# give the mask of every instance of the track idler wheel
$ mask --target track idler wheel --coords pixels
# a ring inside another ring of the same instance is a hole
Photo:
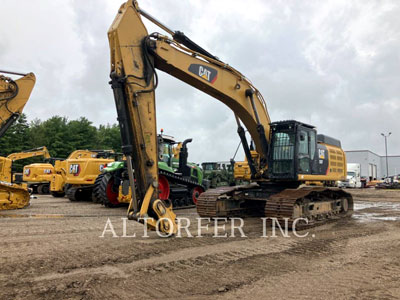
[[[196,187],[191,190],[191,204],[195,204],[196,206],[197,202],[197,201],[200,195],[204,192],[203,188],[199,187]]]

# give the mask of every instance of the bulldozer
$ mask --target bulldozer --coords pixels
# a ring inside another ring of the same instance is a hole
[[[125,156],[132,196],[128,210],[128,218],[145,224],[149,228],[171,235],[177,232],[176,216],[171,203],[160,199],[159,170],[157,162],[158,155],[155,93],[158,83],[157,70],[163,71],[222,102],[235,113],[236,127],[244,151],[250,173],[246,175],[251,183],[247,185],[210,189],[201,194],[197,201],[197,211],[200,216],[209,218],[257,216],[271,218],[289,225],[298,225],[297,230],[323,224],[330,220],[351,216],[353,209],[353,200],[350,194],[341,189],[333,187],[336,181],[346,179],[346,157],[339,140],[317,133],[315,127],[295,120],[276,122],[271,122],[265,100],[260,92],[246,76],[201,47],[180,31],[174,31],[141,8],[136,0],[129,0],[121,6],[108,32],[111,59],[110,76],[119,123],[122,143],[122,151]],[[146,18],[165,31],[168,35],[157,33],[149,34],[141,18]],[[245,127],[252,138],[247,140]]]
[[[0,70],[0,138],[3,136],[13,123],[17,121],[21,114],[25,105],[29,99],[37,78],[33,73],[27,73],[29,74]],[[29,205],[30,197],[27,186],[24,184],[13,183],[12,169],[11,169],[13,158],[17,158],[13,155],[10,157],[0,157],[0,210],[22,208]],[[15,80],[5,75],[10,75],[21,76]]]
[[[193,139],[188,139],[183,142],[176,143],[172,136],[166,135],[162,132],[158,136],[158,147],[159,145],[158,159],[160,200],[171,200],[174,207],[185,208],[193,207],[196,203],[199,195],[206,190],[202,169],[194,163],[187,162],[188,151],[187,146]],[[125,161],[117,161],[107,165],[103,170],[96,180],[95,187],[93,192],[96,196],[106,207],[116,207],[123,203],[129,203],[131,198],[131,191],[129,185],[129,179],[128,172]]]

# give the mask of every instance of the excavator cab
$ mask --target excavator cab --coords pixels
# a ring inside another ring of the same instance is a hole
[[[340,141],[325,135],[317,134],[315,127],[307,124],[296,121],[282,121],[280,122],[275,122],[271,124],[271,150],[269,156],[269,164],[271,167],[269,170],[269,178],[275,180],[280,180],[304,182],[304,181],[313,180],[315,175],[338,176],[344,176],[346,168],[345,157]]]
[[[310,125],[296,121],[282,121],[280,122],[275,122],[271,124],[271,148],[269,160],[270,169],[269,178],[274,179],[291,180],[296,181],[299,174],[317,174],[318,159],[316,154],[317,148],[316,131],[314,127]]]

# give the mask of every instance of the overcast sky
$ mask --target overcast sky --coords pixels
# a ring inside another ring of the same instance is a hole
[[[318,131],[340,139],[345,150],[368,149],[384,155],[384,140],[379,133],[393,131],[388,141],[389,154],[400,154],[400,1],[339,1],[313,1],[203,0],[171,1],[141,0],[139,5],[174,30],[180,30],[206,49],[247,76],[264,95],[272,121],[294,119],[317,126]],[[30,120],[35,118],[46,119],[54,114],[74,119],[85,116],[96,125],[117,122],[112,92],[109,86],[109,51],[107,32],[121,4],[122,0],[39,0],[2,0],[0,15],[0,69],[36,73],[37,81],[33,94],[24,111]],[[239,142],[232,112],[221,103],[166,74],[159,72],[160,82],[156,92],[158,127],[178,139],[193,138],[189,157],[191,161],[230,160]],[[161,30],[146,22],[150,32]]]

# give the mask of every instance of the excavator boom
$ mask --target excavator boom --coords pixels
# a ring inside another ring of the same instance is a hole
[[[7,158],[13,161],[22,160],[20,159],[25,159],[33,157],[42,156],[47,159],[51,158],[51,156],[47,148],[48,147],[43,146],[43,147],[36,148],[20,152],[16,153],[13,153],[7,156]]]
[[[15,72],[5,71],[0,70],[0,139],[8,129],[19,117],[21,113],[29,98],[35,84],[36,79],[34,73],[24,74]],[[18,75],[23,77],[15,80],[2,74]]]

